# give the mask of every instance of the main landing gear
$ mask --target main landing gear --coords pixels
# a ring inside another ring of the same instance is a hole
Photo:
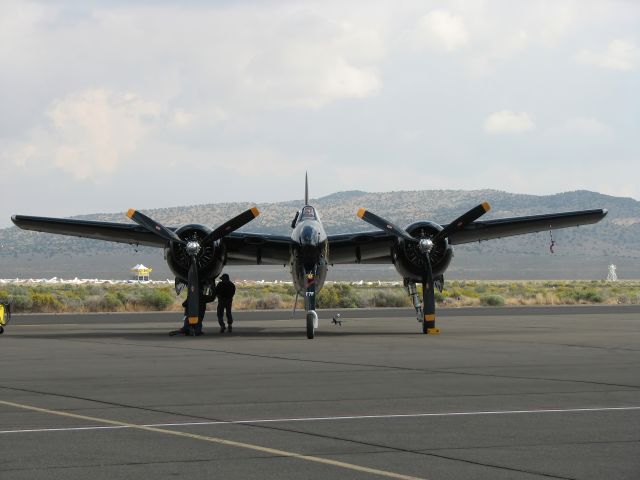
[[[414,281],[404,278],[404,284],[408,294],[412,298],[412,303],[415,309],[417,321],[422,325],[422,334],[440,334],[440,329],[435,327],[435,314],[424,314],[421,300],[416,288],[416,284]],[[442,281],[440,278],[435,281],[435,287],[442,291]]]

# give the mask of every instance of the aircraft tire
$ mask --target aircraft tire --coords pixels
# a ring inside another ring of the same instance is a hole
[[[2,327],[0,327],[0,335],[4,333],[4,328]]]
[[[422,320],[422,333],[424,334],[428,334],[428,330],[427,323],[425,320]]]
[[[306,328],[307,338],[309,339],[313,339],[315,335],[314,321],[314,317],[312,313],[307,313],[306,318]]]

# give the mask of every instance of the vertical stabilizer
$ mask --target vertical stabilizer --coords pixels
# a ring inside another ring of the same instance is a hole
[[[307,172],[305,172],[305,201],[304,199],[305,205],[307,205],[309,204],[308,187],[308,179]]]

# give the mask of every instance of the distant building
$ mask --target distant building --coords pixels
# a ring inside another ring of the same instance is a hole
[[[132,276],[133,280],[143,281],[147,281],[150,279],[150,275],[152,268],[147,267],[142,264],[138,264],[131,268]]]

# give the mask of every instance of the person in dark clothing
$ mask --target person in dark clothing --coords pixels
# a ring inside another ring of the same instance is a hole
[[[206,304],[215,300],[216,295],[214,290],[210,287],[205,286],[201,292],[199,298],[198,322],[194,328],[196,335],[202,335],[202,330],[203,320],[206,310]],[[190,331],[190,327],[188,319],[188,296],[182,304],[184,311],[184,317],[183,326],[181,329],[170,332],[171,336],[180,334],[189,335]]]
[[[228,328],[228,332],[231,333],[233,321],[232,312],[232,304],[236,289],[235,284],[230,281],[229,275],[225,273],[226,274],[221,275],[220,280],[216,286],[216,293],[218,298],[217,315],[220,328],[220,333],[224,333]],[[225,327],[223,316],[225,312],[226,309],[227,326]]]

